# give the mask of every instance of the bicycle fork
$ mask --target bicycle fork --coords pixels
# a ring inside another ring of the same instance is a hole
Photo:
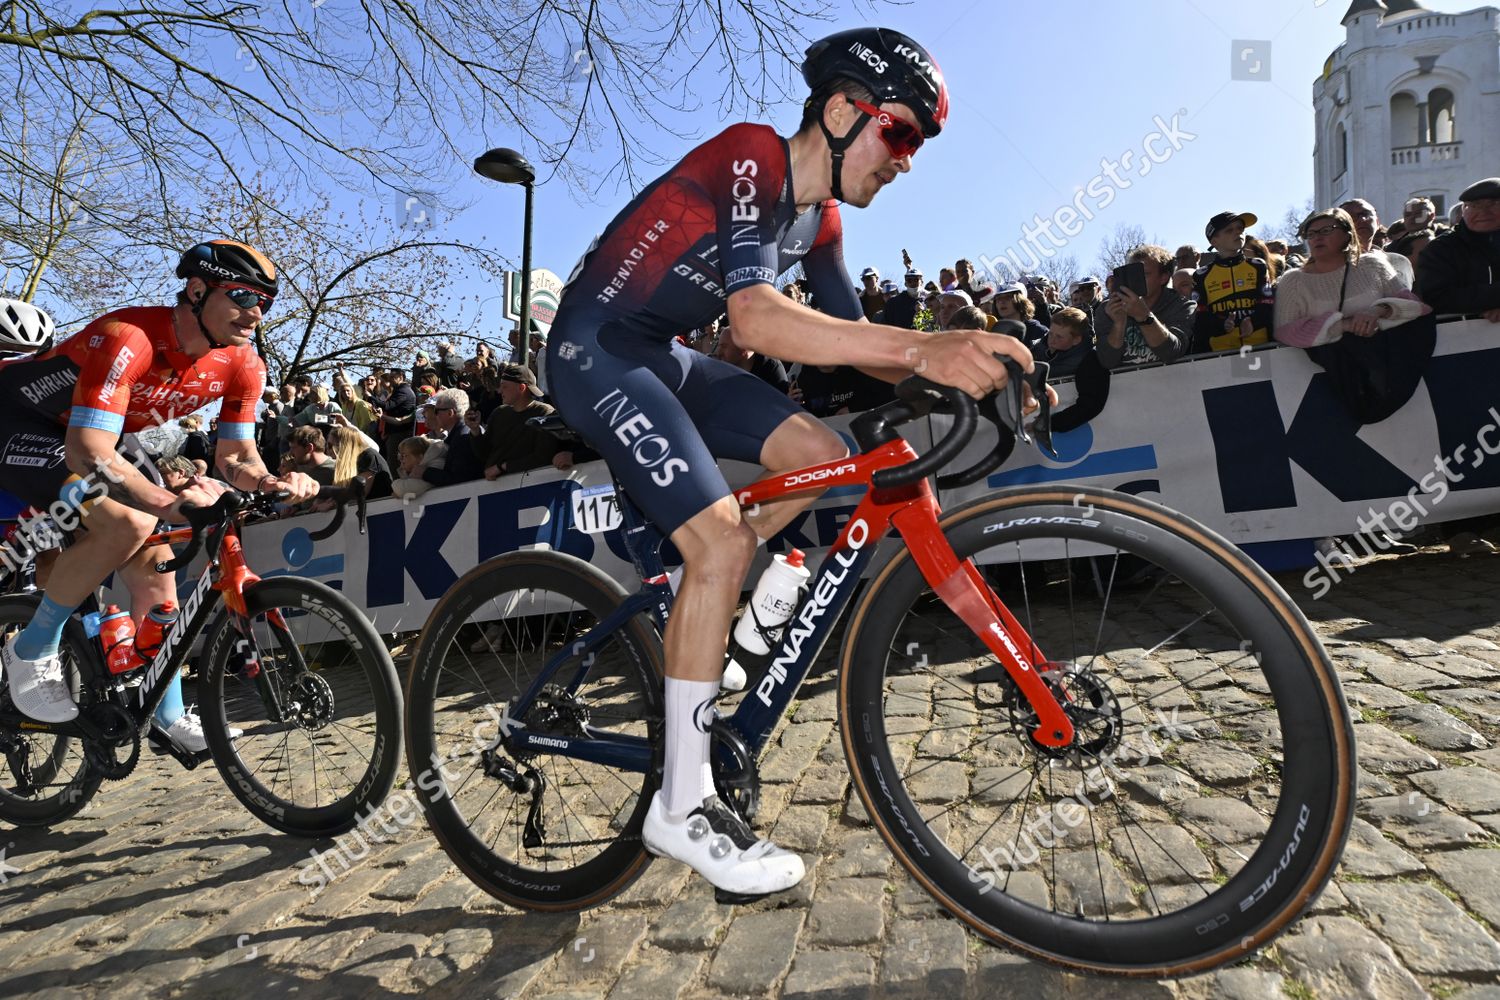
[[[911,503],[892,514],[891,522],[906,540],[915,563],[938,597],[970,628],[999,661],[1037,714],[1038,725],[1031,735],[1041,745],[1054,748],[1068,747],[1074,740],[1074,727],[1051,689],[1034,668],[1041,657],[1028,658],[1012,637],[1024,637],[1032,653],[1041,651],[1010,612],[988,586],[971,559],[960,560],[936,525],[937,509],[929,493],[922,502]]]

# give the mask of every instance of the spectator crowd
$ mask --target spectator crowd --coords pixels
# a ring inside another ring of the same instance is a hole
[[[897,284],[869,266],[858,277],[860,308],[868,321],[936,332],[987,329],[1018,335],[1055,380],[1073,380],[1077,400],[1053,416],[1056,429],[1069,430],[1097,417],[1107,405],[1111,374],[1122,369],[1277,343],[1307,350],[1355,396],[1368,388],[1372,354],[1418,345],[1402,374],[1419,379],[1425,360],[1414,333],[1424,316],[1461,314],[1500,323],[1500,177],[1471,184],[1447,221],[1425,197],[1406,201],[1401,219],[1386,227],[1369,201],[1357,199],[1311,213],[1298,229],[1298,243],[1258,239],[1250,232],[1258,218],[1251,212],[1222,211],[1206,219],[1203,245],[1138,245],[1108,275],[1084,277],[1063,290],[1039,274],[1010,279],[979,273],[967,258],[939,270],[935,281],[910,265]],[[437,487],[553,466],[564,469],[591,456],[530,422],[553,411],[547,396],[544,335],[533,329],[528,343],[531,366],[517,365],[483,342],[468,358],[451,343],[416,352],[409,366],[382,368],[357,378],[340,368],[326,385],[304,375],[266,392],[257,442],[268,463],[331,483],[362,479],[371,496],[415,496]],[[890,385],[848,366],[788,365],[743,348],[723,317],[678,339],[687,348],[711,354],[756,375],[819,417],[866,410],[892,398]],[[213,452],[214,422],[205,428],[193,417],[184,419],[181,457],[202,472]],[[1350,404],[1358,419],[1369,420],[1405,397]],[[798,302],[818,309],[803,283],[793,280],[782,291]],[[1455,548],[1490,552],[1490,544],[1466,531]],[[519,329],[512,332],[509,359],[518,355]],[[1375,371],[1374,381],[1383,387],[1387,372]]]

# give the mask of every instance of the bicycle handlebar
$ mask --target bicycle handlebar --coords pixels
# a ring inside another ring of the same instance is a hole
[[[264,493],[245,493],[231,488],[226,490],[215,503],[205,508],[185,502],[180,509],[192,532],[186,547],[172,559],[157,563],[154,570],[159,573],[171,573],[191,563],[202,549],[204,535],[217,529],[237,514],[257,510],[270,511],[273,505],[289,496],[286,492]],[[325,486],[320,488],[316,499],[333,499],[336,504],[333,518],[325,527],[308,535],[315,541],[325,540],[339,529],[344,519],[348,500],[355,499],[360,533],[364,534],[366,525],[366,500],[364,485],[357,480],[343,487]]]
[[[906,485],[930,476],[954,459],[966,446],[976,431],[981,414],[995,425],[999,439],[995,447],[967,470],[939,477],[938,488],[950,489],[970,484],[982,478],[1003,462],[1014,445],[1012,434],[1027,443],[1034,443],[1052,457],[1057,455],[1051,439],[1051,407],[1045,388],[1049,365],[1037,361],[1029,374],[1014,360],[1004,359],[1008,375],[1007,390],[1012,404],[1008,409],[1010,427],[1001,415],[998,402],[999,393],[993,393],[978,402],[961,390],[939,385],[918,375],[907,378],[895,387],[898,400],[871,411],[860,419],[866,421],[865,432],[878,437],[884,432],[940,408],[951,409],[955,418],[953,428],[926,453],[906,465],[877,471],[871,478],[875,489],[887,489]],[[1024,424],[1026,390],[1028,386],[1040,407],[1034,424],[1035,441]]]
[[[893,409],[883,415],[889,417],[885,422],[892,427],[926,415],[943,403],[951,409],[956,420],[950,433],[912,463],[875,472],[871,478],[875,489],[887,489],[909,484],[925,478],[944,466],[961,452],[977,428],[977,403],[962,390],[937,384],[921,376],[911,376],[895,386],[898,402],[881,408],[900,406],[899,410]]]

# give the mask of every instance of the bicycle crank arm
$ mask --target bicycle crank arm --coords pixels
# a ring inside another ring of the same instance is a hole
[[[82,716],[68,723],[50,723],[40,722],[13,710],[0,712],[0,729],[22,733],[46,734],[84,739],[97,740],[102,738],[102,732]]]

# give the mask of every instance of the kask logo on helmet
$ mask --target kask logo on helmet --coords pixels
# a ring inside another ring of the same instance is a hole
[[[897,44],[894,49],[894,55],[903,58],[926,76],[935,79],[937,74],[934,64],[918,50],[906,44]]]

